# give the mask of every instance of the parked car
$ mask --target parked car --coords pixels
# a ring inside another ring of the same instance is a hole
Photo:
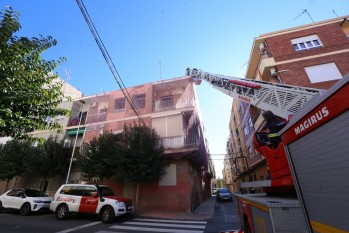
[[[48,196],[40,190],[36,189],[22,188],[16,188],[6,192],[0,196],[0,211],[5,208],[12,209],[20,210],[20,215],[26,216],[33,212],[45,210],[48,210],[51,202],[53,198]]]
[[[217,200],[221,201],[226,200],[232,201],[233,200],[233,196],[231,192],[226,188],[220,188],[217,190],[217,194],[216,196]]]
[[[216,195],[218,190],[218,188],[213,188],[213,194],[211,195]]]
[[[102,185],[94,185],[72,184],[65,184],[59,188],[54,196],[54,200],[50,203],[50,210],[54,212],[58,220],[68,219],[70,213],[93,213],[98,214],[103,223],[109,223],[113,221],[116,216],[133,213],[134,209],[133,203],[131,199],[121,197],[116,195],[110,187]]]

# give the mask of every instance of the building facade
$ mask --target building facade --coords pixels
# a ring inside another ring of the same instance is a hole
[[[63,127],[63,131],[58,137],[65,139],[65,147],[67,147],[67,154],[72,162],[66,176],[51,178],[45,186],[48,194],[53,194],[62,183],[83,183],[87,182],[104,183],[112,186],[119,195],[135,199],[136,193],[136,183],[118,183],[104,178],[102,182],[97,178],[86,181],[80,169],[75,163],[75,159],[82,145],[106,132],[112,132],[116,134],[122,133],[125,124],[131,126],[139,122],[140,117],[145,124],[155,129],[160,137],[162,145],[165,149],[164,153],[170,160],[170,164],[160,181],[139,185],[139,191],[138,206],[139,210],[148,210],[157,209],[190,212],[211,195],[211,178],[215,176],[213,162],[209,155],[198,106],[198,101],[195,91],[195,87],[189,76],[178,78],[145,84],[120,90],[89,96],[75,96],[72,102],[67,101],[61,104],[64,108],[72,110],[70,117],[57,117],[51,120],[59,122]],[[10,187],[28,187],[41,188],[40,180],[33,177],[22,177],[11,183]],[[32,136],[47,138],[51,135],[57,134],[57,132],[43,132],[35,131]]]
[[[320,89],[328,89],[346,74],[349,72],[349,25],[348,16],[344,16],[324,21],[264,34],[255,38],[252,47],[246,75],[248,79]],[[249,142],[251,142],[251,136],[245,134],[244,135],[245,140],[240,140],[243,148],[245,145],[248,151],[242,154],[246,158],[248,166],[248,171],[244,174],[238,175],[237,182],[256,181],[262,180],[268,178],[268,166],[263,156],[259,155],[255,151]],[[240,131],[245,129],[251,120],[253,125],[252,130],[258,131],[262,129],[265,123],[261,115],[262,111],[254,107],[250,107],[247,112],[245,117],[240,118],[241,122],[241,126]],[[241,114],[241,109],[235,108],[232,113],[235,117]],[[249,192],[257,190],[247,189],[242,192]]]

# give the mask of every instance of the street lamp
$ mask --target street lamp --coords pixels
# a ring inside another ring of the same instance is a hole
[[[82,118],[83,114],[84,106],[85,106],[85,102],[83,100],[79,100],[82,104],[82,108],[81,113],[79,119],[78,127],[76,132],[75,139],[73,147],[73,150],[71,156],[69,167],[66,179],[66,185],[68,182],[71,170],[73,160],[76,146],[78,136],[80,128]]]

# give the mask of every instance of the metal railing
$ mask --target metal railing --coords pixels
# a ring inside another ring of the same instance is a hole
[[[165,150],[166,149],[172,149],[183,148],[193,146],[198,146],[199,144],[199,140],[198,135],[190,134],[191,135],[177,136],[173,137],[169,137],[161,138],[161,143]]]
[[[106,120],[106,112],[103,112],[101,113],[88,115],[87,118],[87,122],[88,124],[97,122],[101,122]]]
[[[173,100],[159,100],[154,102],[153,111],[153,112],[170,111],[168,110],[180,109],[188,107],[192,107],[195,106],[195,103],[193,98],[190,98],[186,99],[181,99],[176,102],[175,104]]]

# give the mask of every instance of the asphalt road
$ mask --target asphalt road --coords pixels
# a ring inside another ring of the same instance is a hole
[[[96,215],[72,215],[66,220],[57,220],[54,214],[50,212],[42,213],[33,213],[28,216],[21,216],[18,211],[10,211],[6,210],[0,213],[0,233],[70,233],[68,232],[76,233],[136,233],[145,232],[149,233],[153,232],[186,233],[217,233],[229,230],[238,229],[240,225],[236,209],[235,202],[226,201],[222,202],[217,201],[214,208],[214,212],[212,218],[206,221],[185,221],[173,220],[153,219],[139,218],[137,215],[120,217],[110,224],[104,224],[98,219]]]
[[[236,201],[235,199],[232,201],[223,201],[225,202],[216,201],[214,212],[212,218],[207,221],[206,230],[205,228],[205,233],[218,233],[222,231],[224,231],[240,229],[240,221],[237,210],[236,205]]]

